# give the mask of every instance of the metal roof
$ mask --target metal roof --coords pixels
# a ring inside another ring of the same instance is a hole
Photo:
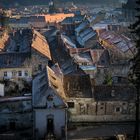
[[[101,39],[106,40],[108,43],[113,45],[118,49],[123,52],[125,52],[129,50],[130,48],[134,47],[133,43],[132,43],[131,39],[128,38],[123,35],[116,34],[115,32],[110,31],[106,31],[104,32],[100,35],[99,35]]]
[[[71,39],[67,36],[65,35],[61,35],[61,40],[62,38],[63,42],[67,44],[73,48],[78,48],[75,46],[77,45],[73,43]]]

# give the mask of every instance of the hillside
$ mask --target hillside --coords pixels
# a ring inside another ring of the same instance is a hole
[[[3,7],[8,6],[18,6],[33,5],[44,5],[49,4],[47,3],[51,0],[10,0],[10,3],[9,0],[0,0],[0,6],[5,6]],[[96,4],[102,3],[103,5],[103,3],[108,4],[115,3],[113,4],[118,3],[119,0],[97,0],[99,1],[95,0],[85,0],[87,1],[83,0],[54,0],[54,2],[58,4],[62,2],[63,3],[68,2],[72,2],[82,4],[88,3],[87,4],[91,3]]]

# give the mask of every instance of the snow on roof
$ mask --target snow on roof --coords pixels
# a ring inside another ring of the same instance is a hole
[[[95,24],[91,26],[93,29],[93,30],[100,29],[106,29],[108,25],[109,24],[103,23],[99,23]]]
[[[75,30],[77,33],[84,29],[87,25],[88,27],[88,21],[86,20],[80,24]]]
[[[88,28],[86,29],[82,32],[80,34],[81,39],[82,38],[94,30],[90,29],[92,28]]]
[[[74,58],[75,60],[82,63],[83,62],[87,62],[88,63],[92,61],[90,60],[86,57],[82,57],[78,55],[77,54]]]
[[[83,70],[96,70],[96,66],[78,66]]]
[[[84,42],[90,39],[91,38],[96,35],[96,32],[90,32],[88,35],[83,38]]]
[[[91,38],[96,35],[96,32],[91,29],[93,28],[89,28],[85,30],[79,35],[79,37],[77,39],[80,44],[83,45],[84,45],[85,42]]]
[[[76,46],[69,37],[65,35],[61,35],[61,39],[62,39],[64,43],[66,43],[72,47],[73,48],[78,48]]]

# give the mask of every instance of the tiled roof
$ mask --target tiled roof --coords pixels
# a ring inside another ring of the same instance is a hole
[[[54,89],[49,86],[48,85],[48,80],[47,76],[46,71],[42,71],[39,75],[37,75],[33,81],[33,106],[39,108],[45,107],[45,108],[49,107],[48,104],[51,104],[51,107],[52,107],[52,103],[49,102],[48,100],[48,96],[50,96],[50,94],[53,98],[53,102],[55,105],[55,107],[66,107],[64,100],[62,100],[62,99],[59,95],[55,90],[56,89]]]
[[[45,19],[45,17],[43,16],[31,16],[29,19],[30,22],[46,22]]]
[[[100,101],[134,101],[136,96],[136,89],[132,86],[127,86],[129,85],[123,86],[122,85],[114,86],[101,85],[99,86],[95,86],[94,91],[94,96],[95,100]]]
[[[73,17],[75,15],[73,13],[67,14],[61,13],[57,13],[55,14],[50,14],[44,15],[45,17],[46,22],[52,23],[55,22],[57,23],[62,21],[66,19],[65,18],[69,17]]]
[[[62,24],[72,24],[78,22],[78,23],[82,22],[85,16],[83,15],[79,15],[72,17],[68,17],[64,19],[61,23]]]
[[[43,16],[31,16],[29,17],[22,17],[17,19],[15,18],[10,18],[9,21],[10,25],[12,23],[16,24],[14,23],[19,24],[29,24],[29,22],[46,22],[45,19],[45,17]]]
[[[32,48],[34,49],[46,57],[51,60],[52,59],[51,56],[49,45],[47,41],[43,35],[42,35],[38,32],[34,30],[34,32],[33,37],[34,35],[32,42]]]
[[[0,56],[0,68],[16,68],[21,67],[25,64],[23,63],[30,58],[30,53],[1,53]]]

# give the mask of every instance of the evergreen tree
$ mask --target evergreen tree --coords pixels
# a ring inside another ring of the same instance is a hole
[[[139,140],[139,116],[140,118],[139,113],[140,106],[139,108],[140,101],[139,99],[140,97],[140,0],[138,0],[136,1],[137,5],[137,9],[136,7],[137,13],[136,18],[137,18],[136,22],[130,26],[130,30],[131,29],[133,34],[135,34],[136,38],[136,44],[137,52],[132,61],[133,63],[131,76],[130,76],[132,81],[135,86],[137,91],[136,94],[136,120],[135,127],[134,140]]]

